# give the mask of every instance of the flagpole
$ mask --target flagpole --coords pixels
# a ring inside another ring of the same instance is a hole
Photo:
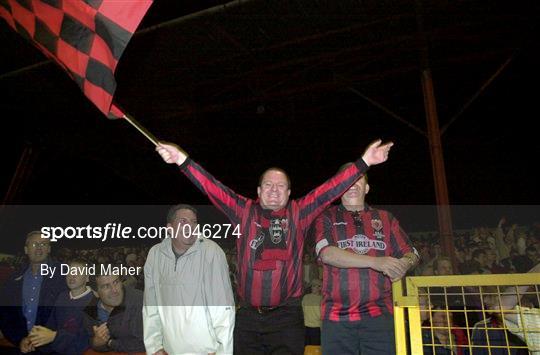
[[[124,113],[123,118],[128,122],[141,133],[156,146],[158,146],[159,142],[157,138],[149,131],[144,127],[136,120],[131,116],[127,114]]]

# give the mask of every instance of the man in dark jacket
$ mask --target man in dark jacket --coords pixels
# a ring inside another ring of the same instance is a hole
[[[46,326],[35,325],[32,329],[29,335],[32,345],[38,350],[43,353],[53,353],[56,355],[82,355],[89,347],[89,340],[88,335],[83,325],[83,310],[95,297],[92,290],[87,284],[89,277],[85,271],[86,263],[81,260],[74,260],[69,263],[69,268],[76,271],[72,271],[66,276],[69,292],[62,292],[57,299]]]
[[[48,270],[52,267],[56,267],[56,270],[60,270],[60,264],[52,261],[49,257],[50,251],[50,241],[46,238],[42,238],[41,231],[32,231],[26,237],[24,250],[29,262],[8,279],[0,291],[0,329],[6,338],[24,354],[35,350],[28,335],[34,325],[46,325],[48,319],[59,294],[67,289],[65,277],[58,272],[51,275],[45,274],[42,270]],[[7,353],[9,349],[0,349],[2,353]]]
[[[102,352],[114,351],[119,352],[146,352],[143,340],[143,322],[142,318],[143,294],[140,290],[123,287],[122,281],[119,275],[101,274],[97,264],[94,282],[99,298],[90,302],[84,311],[84,321],[85,327],[90,337],[90,345],[94,350]]]

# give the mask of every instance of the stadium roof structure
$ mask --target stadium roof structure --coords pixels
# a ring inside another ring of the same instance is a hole
[[[418,141],[427,148],[427,130],[421,76],[424,69],[429,68],[432,75],[440,125],[443,135],[480,101],[487,105],[486,94],[493,85],[512,85],[513,73],[507,74],[510,67],[531,68],[537,66],[540,14],[538,1],[424,0],[348,0],[340,1],[284,0],[202,1],[155,1],[140,29],[129,45],[117,70],[117,102],[158,136],[168,140],[179,142],[206,158],[218,147],[225,154],[236,155],[234,145],[253,151],[261,131],[277,142],[294,141],[299,147],[304,146],[315,156],[323,155],[329,147],[319,141],[342,141],[334,154],[342,153],[379,134],[392,138],[410,132],[409,142]],[[119,166],[121,161],[134,154],[146,144],[132,131],[119,135],[121,123],[104,121],[64,73],[5,25],[0,30],[3,54],[0,58],[0,89],[3,93],[0,107],[6,115],[25,117],[19,122],[11,122],[15,129],[26,132],[25,140],[58,147],[105,163],[140,186],[150,186],[148,178],[137,176],[141,167]],[[277,154],[259,149],[255,157],[254,169],[265,166]],[[243,191],[253,184],[253,177],[235,176],[230,180]],[[230,162],[216,160],[212,163],[217,170],[226,170]],[[360,133],[347,136],[339,127],[348,126]],[[299,157],[292,157],[291,166],[301,166]],[[119,152],[117,160],[110,156],[111,148]],[[423,166],[429,175],[429,158]],[[301,140],[293,131],[303,131]],[[307,191],[307,184],[300,186],[300,191]],[[332,165],[321,176],[336,168]],[[282,155],[288,147],[276,152]]]

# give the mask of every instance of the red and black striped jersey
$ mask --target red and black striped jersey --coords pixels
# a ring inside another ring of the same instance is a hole
[[[305,236],[311,224],[318,215],[363,175],[368,167],[362,159],[357,160],[354,164],[337,174],[303,197],[289,202],[285,208],[277,211],[266,210],[262,208],[259,202],[242,196],[225,186],[192,160],[188,158],[180,168],[183,173],[203,192],[207,195],[213,205],[226,214],[232,223],[240,226],[240,236],[237,240],[238,279],[238,295],[243,301],[255,306],[279,306],[289,299],[302,296],[302,255]],[[257,263],[262,243],[261,236],[268,236],[269,232],[262,229],[273,227],[275,221],[279,221],[280,234],[285,239],[286,256],[278,260],[272,260],[267,267],[259,268]]]
[[[387,211],[366,207],[363,211],[353,212],[346,210],[343,205],[330,207],[316,219],[314,227],[316,242],[316,252],[319,257],[323,249],[329,246],[334,246],[354,253],[376,257],[390,256],[398,258],[414,250],[409,238],[401,228],[397,219]],[[391,287],[390,279],[379,272],[369,268],[339,268],[323,263],[323,297],[321,315],[322,320],[339,321],[356,321],[366,317],[374,318],[384,314],[393,314]]]

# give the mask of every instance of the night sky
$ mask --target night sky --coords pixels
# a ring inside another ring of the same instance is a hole
[[[433,205],[435,198],[427,139],[343,87],[322,93],[311,93],[265,101],[247,101],[243,105],[177,118],[166,119],[159,99],[144,102],[153,89],[151,78],[161,69],[157,66],[132,69],[137,62],[135,50],[127,50],[126,67],[120,66],[118,95],[128,110],[159,138],[179,144],[196,160],[227,185],[243,195],[255,197],[257,177],[268,166],[280,166],[289,172],[292,180],[292,197],[299,197],[333,174],[342,163],[358,158],[369,142],[378,137],[396,142],[388,162],[369,171],[372,189],[367,200],[374,205]],[[82,95],[74,83],[56,66],[49,64],[19,76],[0,79],[2,123],[0,191],[7,191],[24,148],[31,145],[34,154],[18,192],[9,203],[29,205],[92,204],[148,204],[165,205],[179,203],[206,204],[207,200],[173,167],[163,164],[149,142],[125,122],[106,120]],[[534,29],[508,66],[457,120],[448,129],[442,138],[450,200],[453,205],[536,205],[540,199],[538,163],[538,83],[540,79],[538,30]],[[432,73],[442,127],[479,88],[508,56],[502,55],[482,68],[482,61],[450,70],[444,66],[435,67]],[[367,93],[425,130],[419,72],[407,73],[407,80],[387,78],[384,84]],[[0,27],[1,40],[9,45],[2,50],[2,74],[44,59],[36,50],[1,22]],[[407,227],[431,226],[433,221],[417,224],[415,217],[398,215]],[[495,225],[498,211],[478,224]],[[524,213],[531,220],[539,208],[535,207]],[[459,78],[451,80],[456,70],[461,72]],[[513,207],[500,210],[511,215]],[[159,16],[151,12],[149,22]],[[137,76],[151,79],[138,81]]]

